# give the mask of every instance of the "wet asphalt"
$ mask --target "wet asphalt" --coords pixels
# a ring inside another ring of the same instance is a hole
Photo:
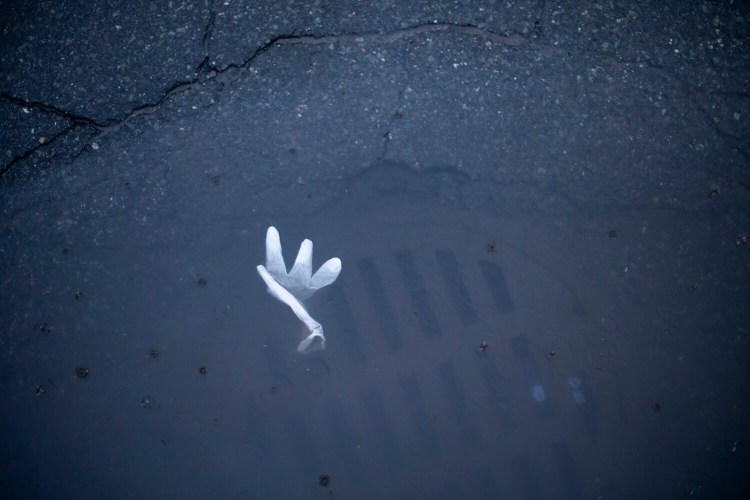
[[[0,390],[4,449],[0,488],[4,498],[86,497],[365,498],[607,498],[729,497],[747,489],[749,393],[750,205],[750,4],[746,2],[485,1],[481,2],[226,2],[2,2],[0,9]],[[308,306],[327,329],[328,348],[308,357],[295,354],[300,328],[288,311],[265,292],[254,266],[263,262],[266,226],[279,226],[288,264],[303,237],[314,241],[317,262],[339,255],[344,268],[339,282],[315,296]]]

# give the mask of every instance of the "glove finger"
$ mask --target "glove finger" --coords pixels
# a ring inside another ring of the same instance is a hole
[[[312,262],[313,244],[309,239],[305,239],[301,245],[293,267],[289,274],[290,278],[298,285],[305,285],[309,282],[312,271]]]
[[[341,260],[338,258],[332,258],[323,264],[311,278],[309,287],[313,289],[318,289],[333,283],[337,278],[341,271],[342,267]]]
[[[269,226],[266,237],[266,268],[271,275],[278,277],[286,274],[286,267],[283,256],[279,233],[274,226]]]

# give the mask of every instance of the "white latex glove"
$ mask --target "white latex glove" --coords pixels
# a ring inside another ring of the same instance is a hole
[[[271,295],[288,305],[299,319],[305,324],[310,333],[298,346],[298,352],[306,352],[318,337],[321,341],[317,348],[325,348],[325,339],[321,325],[309,315],[301,302],[312,296],[317,290],[334,282],[341,271],[341,261],[337,258],[333,258],[324,263],[316,273],[312,276],[312,258],[313,244],[309,239],[305,239],[301,245],[294,265],[291,271],[287,272],[282,252],[279,234],[275,227],[271,226],[267,229],[266,242],[266,266],[261,265],[257,266],[258,272],[266,284]]]
[[[291,271],[287,272],[286,264],[283,257],[279,234],[275,227],[271,226],[267,229],[266,242],[266,270],[279,284],[285,288],[300,301],[308,300],[317,290],[334,282],[341,271],[341,262],[339,258],[333,258],[324,263],[314,275],[312,275],[312,262],[313,244],[309,239],[305,239],[302,243]]]

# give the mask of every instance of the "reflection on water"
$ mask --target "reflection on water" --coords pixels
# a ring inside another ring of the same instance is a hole
[[[638,492],[640,479],[622,478],[622,470],[635,470],[654,459],[654,443],[673,443],[679,436],[666,424],[679,417],[699,443],[715,445],[725,437],[720,425],[725,401],[703,401],[712,430],[698,425],[668,389],[681,378],[680,387],[702,384],[699,372],[686,371],[681,360],[704,357],[683,318],[695,318],[709,297],[678,284],[686,269],[670,267],[668,243],[652,248],[622,228],[615,239],[608,237],[611,224],[604,216],[510,213],[482,194],[482,187],[462,176],[419,174],[387,166],[351,181],[290,186],[297,200],[326,189],[338,192],[325,207],[304,213],[275,206],[255,212],[247,198],[228,198],[216,216],[185,206],[178,217],[166,203],[158,214],[173,230],[116,213],[107,223],[91,215],[66,229],[65,239],[44,236],[50,224],[41,211],[28,211],[20,230],[3,229],[3,354],[0,375],[7,413],[2,433],[14,473],[54,478],[49,485],[68,482],[76,457],[86,456],[91,474],[116,484],[112,469],[140,476],[152,492],[161,492],[152,471],[159,463],[199,492],[232,481],[259,497],[274,496],[280,487],[291,497],[309,497],[322,474],[330,478],[328,489],[348,498],[431,497],[448,491],[469,499],[481,496],[585,498],[600,484],[611,485],[610,491]],[[314,239],[318,256],[338,255],[347,264],[338,280],[304,303],[326,329],[326,349],[306,356],[296,353],[298,322],[283,303],[270,299],[254,268],[265,256],[264,233],[272,222],[291,240]],[[650,231],[671,226],[673,214],[647,214]],[[676,350],[661,332],[669,328],[688,340]],[[670,302],[652,300],[666,289],[672,290]],[[75,374],[80,366],[88,370],[85,380]],[[664,411],[650,411],[656,401]]]

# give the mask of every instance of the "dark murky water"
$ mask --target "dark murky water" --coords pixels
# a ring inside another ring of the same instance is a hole
[[[722,481],[738,481],[739,464],[747,462],[742,433],[746,430],[747,277],[746,248],[722,214],[639,210],[610,214],[511,210],[483,184],[448,172],[420,173],[385,164],[347,180],[274,186],[250,195],[237,188],[237,179],[209,173],[168,182],[109,182],[77,192],[75,181],[51,188],[49,200],[16,207],[2,226],[2,356],[0,371],[3,405],[4,478],[40,497],[64,495],[130,497],[343,498],[611,498],[658,497],[680,491],[707,494]],[[309,300],[309,310],[325,327],[328,349],[302,357],[295,352],[304,330],[288,308],[268,295],[254,267],[264,261],[265,230],[271,223],[279,229],[288,265],[303,237],[315,242],[314,265],[337,255],[344,267],[338,281]]]

